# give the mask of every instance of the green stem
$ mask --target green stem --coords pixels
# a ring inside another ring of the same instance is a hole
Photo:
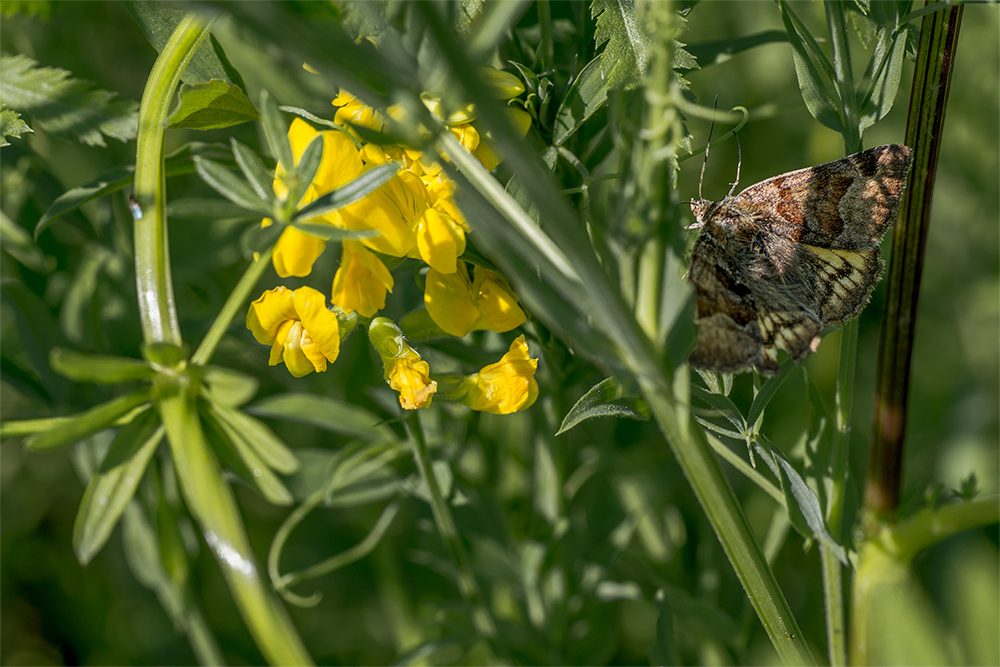
[[[668,398],[663,388],[644,384],[642,389],[651,413],[662,431],[712,525],[731,563],[781,660],[786,664],[814,664],[813,657],[730,485],[699,427],[693,428],[680,401],[676,403]],[[682,366],[675,375],[687,375]]]
[[[889,515],[896,510],[899,500],[910,368],[916,324],[920,282],[938,157],[963,8],[959,6],[946,11],[930,14],[923,19],[911,93],[905,143],[913,150],[911,177],[893,233],[891,259],[888,271],[887,290],[876,370],[876,388],[869,464],[865,486],[864,506],[868,517]]]
[[[174,93],[186,66],[210,31],[215,19],[207,20],[191,12],[180,21],[155,62],[145,87],[139,110],[136,165],[134,180],[134,194],[142,213],[134,222],[134,236],[137,294],[144,341],[148,344],[164,342],[180,346],[182,342],[174,300],[170,268],[167,236],[164,161],[164,133]]]
[[[852,154],[861,150],[861,137],[859,125],[858,108],[854,84],[846,20],[846,5],[839,0],[827,0],[824,4],[833,55],[834,79],[841,105],[843,132],[847,154]]]
[[[437,528],[456,567],[460,592],[472,608],[472,616],[473,624],[478,634],[495,641],[498,637],[495,623],[485,604],[470,564],[467,552],[460,536],[449,507],[441,492],[432,468],[431,461],[418,415],[415,412],[407,423],[411,436],[409,440],[413,448],[414,463],[429,491],[431,508]]]
[[[265,253],[262,253],[256,260],[251,263],[230,295],[191,359],[193,365],[204,365],[208,362],[229,326],[237,315],[244,307],[247,299],[270,264],[274,246]]]
[[[221,471],[205,440],[195,406],[193,386],[183,386],[186,376],[180,376],[177,385],[160,383],[158,404],[167,433],[178,477],[186,504],[197,521],[213,554],[218,562],[245,622],[266,660],[275,665],[309,665],[313,662],[280,602],[276,599],[260,573],[250,546],[234,496],[222,476]]]

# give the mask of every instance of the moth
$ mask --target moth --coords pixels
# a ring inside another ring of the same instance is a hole
[[[767,375],[778,373],[778,349],[783,349],[799,364],[817,347],[824,327],[842,325],[862,312],[880,278],[884,264],[878,245],[896,217],[912,160],[910,147],[892,144],[875,147],[831,162],[775,176],[714,202],[701,198],[690,203],[700,234],[693,247],[688,276],[696,291],[697,343],[688,360],[692,367],[722,372],[735,372],[754,368]]]

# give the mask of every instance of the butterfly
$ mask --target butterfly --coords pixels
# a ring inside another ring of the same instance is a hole
[[[912,160],[910,148],[896,143],[875,147],[838,160],[772,177],[715,202],[700,198],[689,203],[701,232],[693,247],[688,276],[696,291],[697,342],[688,360],[692,367],[722,372],[734,372],[754,368],[765,374],[778,373],[778,349],[784,349],[797,364],[817,348],[824,327],[841,325],[858,315],[868,302],[885,266],[878,245],[897,215]]]

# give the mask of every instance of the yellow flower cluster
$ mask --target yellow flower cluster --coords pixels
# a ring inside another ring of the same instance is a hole
[[[288,135],[296,165],[317,136],[324,143],[321,163],[299,206],[305,205],[346,184],[373,167],[395,160],[402,167],[395,177],[359,201],[310,221],[349,230],[374,231],[375,236],[342,242],[341,260],[332,285],[331,303],[343,314],[372,318],[385,304],[396,283],[388,267],[405,258],[418,258],[427,264],[424,301],[427,314],[442,331],[459,337],[480,329],[506,333],[527,321],[509,284],[498,274],[475,266],[472,275],[462,257],[469,227],[453,200],[455,184],[444,175],[440,156],[425,154],[404,146],[381,146],[364,142],[351,126],[383,130],[386,117],[343,90],[333,102],[337,109],[334,121],[343,129],[318,131],[299,117],[292,122]],[[327,309],[323,294],[307,286],[294,291],[281,287],[266,292],[250,308],[246,324],[259,342],[271,345],[270,365],[282,362],[295,377],[322,371],[337,358],[341,333],[336,313]],[[406,354],[382,354],[388,384],[400,393],[401,406],[407,410],[429,405],[438,385],[430,377],[430,367],[404,342]],[[307,277],[326,246],[325,240],[289,226],[280,236],[273,253],[273,266],[280,277]],[[470,106],[443,119],[460,143],[491,170],[501,158],[472,124],[475,112]],[[464,401],[475,409],[508,413],[531,404],[528,390],[517,389],[519,398],[469,388],[464,395],[481,397]],[[503,99],[511,99],[525,90],[514,75],[491,69],[485,74]],[[531,119],[524,111],[507,107],[513,121],[526,134]],[[274,192],[281,198],[288,194],[280,163],[274,177]],[[527,345],[520,339],[531,372],[528,378],[537,395],[533,375],[537,360],[527,359]],[[422,97],[427,108],[440,115],[440,103],[430,95]],[[399,119],[401,110],[390,107],[386,115]],[[486,368],[475,377],[491,377]]]

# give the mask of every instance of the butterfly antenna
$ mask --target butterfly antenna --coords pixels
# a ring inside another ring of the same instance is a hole
[[[734,133],[734,137],[736,140],[738,152],[738,159],[736,176],[736,180],[731,184],[731,188],[727,196],[727,197],[731,197],[735,189],[739,182],[740,176],[740,171],[742,158],[741,153],[741,148],[739,140],[738,135]]]
[[[714,131],[715,118],[713,113],[713,117],[709,132],[708,139],[705,151],[705,155],[699,183],[699,201],[704,199],[702,191],[703,189],[703,183],[706,170],[708,157],[711,144],[711,138]],[[715,98],[715,104],[713,108],[713,112],[716,111],[718,102],[718,93]]]

